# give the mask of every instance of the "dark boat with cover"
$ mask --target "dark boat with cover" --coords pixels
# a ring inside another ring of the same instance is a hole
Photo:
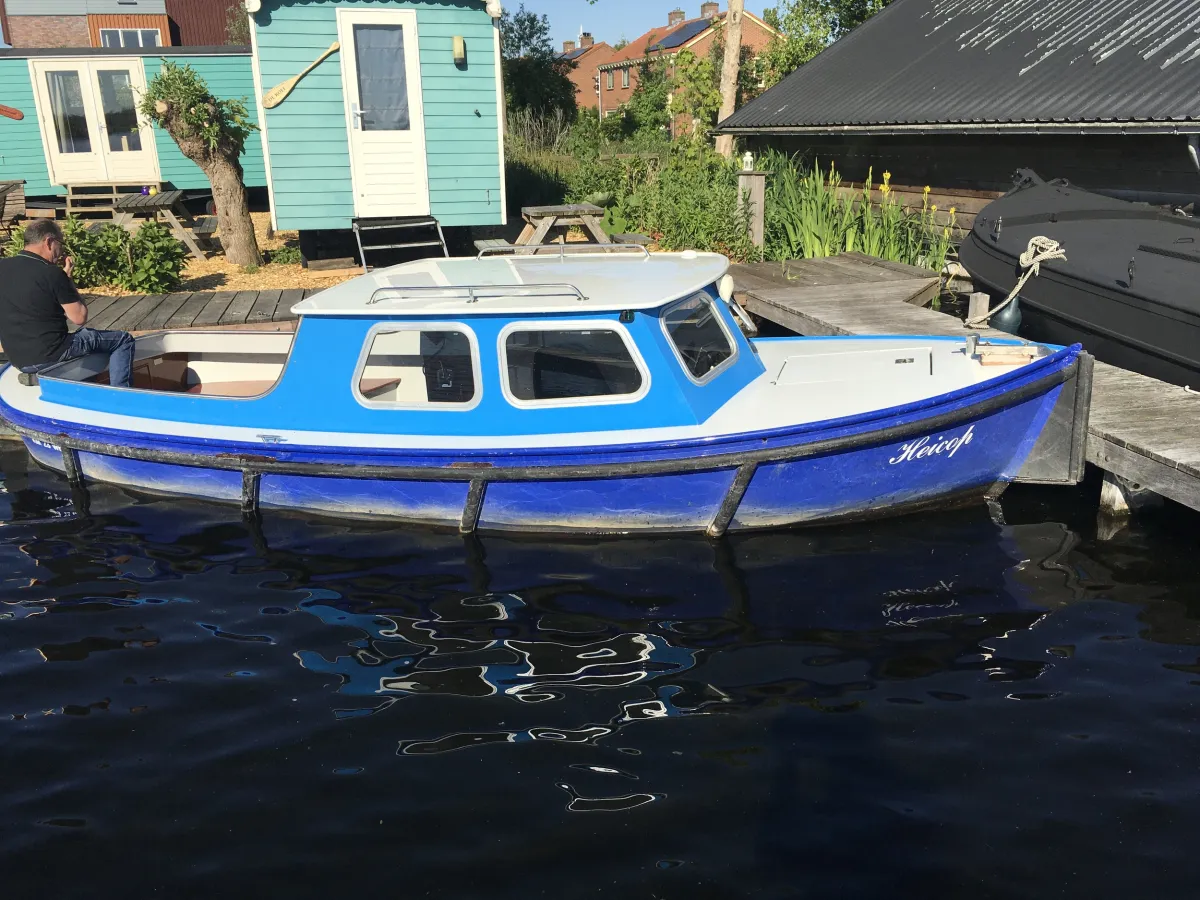
[[[1067,258],[1042,262],[1039,275],[1028,280],[1019,295],[1022,337],[1058,345],[1080,342],[1099,360],[1173,383],[1200,387],[1200,220],[1139,203],[1124,201],[1089,192],[1061,180],[1046,182],[1029,170],[1021,170],[1015,189],[985,207],[961,248],[961,260],[978,287],[1002,299],[1008,296],[1024,272],[1020,259],[1034,237],[1046,237],[1060,244]]]

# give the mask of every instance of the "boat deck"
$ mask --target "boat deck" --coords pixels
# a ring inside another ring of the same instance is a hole
[[[734,266],[731,270],[738,288],[736,296],[748,311],[804,335],[928,334],[962,336],[969,333],[958,319],[905,301],[907,290],[919,294],[919,278],[863,281],[878,276],[866,264],[844,259],[788,262],[786,272],[777,262]],[[1200,394],[1096,361],[1086,461],[1191,508],[1200,509]],[[999,331],[984,329],[976,332],[982,337],[1009,337]],[[848,269],[851,276],[839,282],[838,271]]]

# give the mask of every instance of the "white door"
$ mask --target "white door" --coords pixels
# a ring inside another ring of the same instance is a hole
[[[149,125],[138,116],[136,109],[139,96],[146,86],[141,59],[98,61],[68,60],[31,60],[30,67],[51,180],[55,184],[122,182],[141,183],[157,182],[160,177],[153,133]]]
[[[412,10],[369,10],[338,8],[337,16],[356,217],[369,218],[428,215],[430,211],[416,13]]]

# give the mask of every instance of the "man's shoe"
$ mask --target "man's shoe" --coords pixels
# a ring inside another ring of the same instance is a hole
[[[18,376],[19,383],[26,386],[36,386],[39,382],[38,375],[35,373],[20,372]]]

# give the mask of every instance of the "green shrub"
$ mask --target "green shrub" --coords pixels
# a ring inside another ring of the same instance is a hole
[[[297,264],[301,262],[301,252],[298,246],[288,245],[274,250],[267,251],[268,263],[273,264]]]
[[[23,250],[25,225],[19,225],[13,228],[7,244],[4,249],[4,256],[9,257],[14,256]]]
[[[166,227],[156,222],[146,222],[129,240],[128,267],[121,266],[115,279],[117,284],[136,293],[153,294],[170,292],[179,286],[186,255],[184,248]]]
[[[186,255],[183,247],[165,226],[155,222],[147,222],[133,235],[114,223],[108,222],[96,233],[89,231],[86,222],[69,216],[63,223],[64,245],[66,251],[74,260],[73,279],[77,286],[85,288],[107,285],[118,286],[135,293],[155,294],[169,292],[179,285]],[[6,255],[14,255],[23,248],[24,227],[18,227],[14,232],[6,248]]]
[[[73,279],[78,287],[87,288],[111,283],[115,272],[116,248],[111,237],[105,237],[89,232],[85,223],[71,216],[63,224],[65,250],[74,259]],[[110,223],[104,227],[123,231]]]

